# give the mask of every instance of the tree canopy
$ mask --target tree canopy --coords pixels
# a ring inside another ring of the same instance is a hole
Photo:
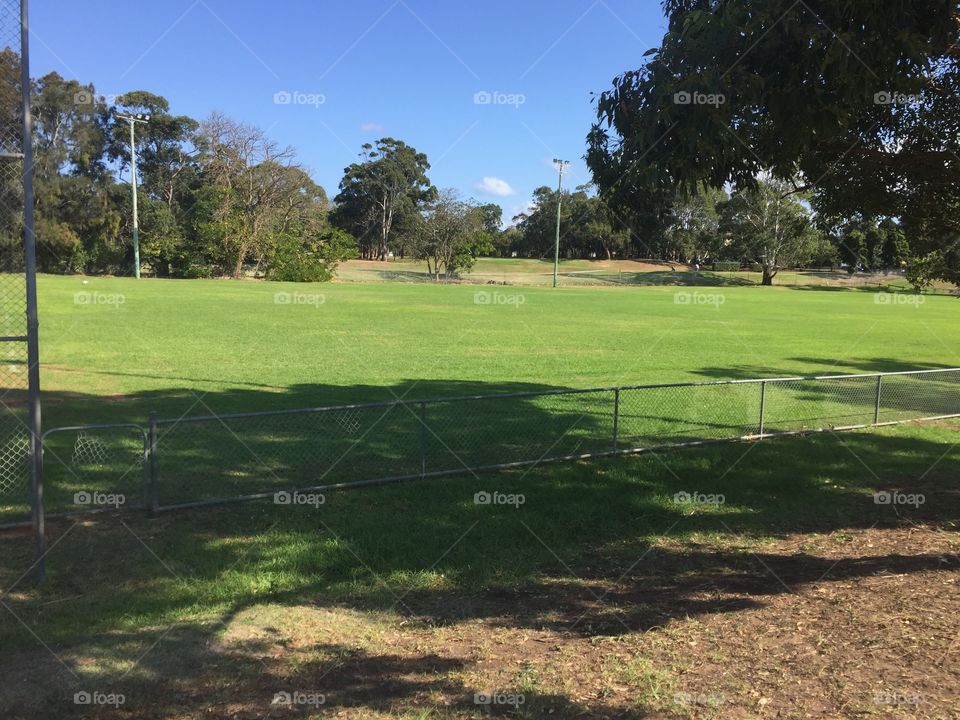
[[[815,212],[827,222],[855,216],[896,218],[917,251],[939,256],[941,274],[956,277],[960,223],[960,60],[957,7],[955,0],[920,0],[908,3],[769,0],[666,0],[668,31],[640,68],[623,73],[597,99],[598,120],[589,134],[586,158],[601,194],[617,212],[664,214],[677,194],[693,195],[700,187],[754,189],[764,173],[789,184],[785,192],[806,193]]]

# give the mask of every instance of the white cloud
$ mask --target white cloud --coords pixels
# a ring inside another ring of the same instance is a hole
[[[513,218],[520,214],[530,214],[536,209],[536,205],[531,201],[529,200],[523,203],[511,206],[505,209],[503,220],[505,227],[510,227],[515,225]]]
[[[509,197],[517,194],[507,181],[496,177],[484,177],[482,181],[474,185],[475,189],[484,194],[496,197]]]
[[[378,123],[374,122],[364,122],[360,127],[361,131],[366,132],[385,132],[386,128],[382,125]]]

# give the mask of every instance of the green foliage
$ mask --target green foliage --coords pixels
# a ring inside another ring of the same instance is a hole
[[[615,255],[624,255],[630,238],[629,232],[601,198],[591,193],[590,186],[579,186],[572,192],[564,190],[560,196],[556,191],[544,186],[534,190],[533,207],[530,212],[521,214],[514,218],[521,234],[513,245],[519,255],[527,257],[553,257],[556,240],[557,205],[559,198],[561,214],[560,256],[566,258],[611,258]]]
[[[119,96],[112,107],[92,87],[50,73],[34,81],[35,155],[34,166],[39,269],[48,272],[132,274],[130,167],[130,135],[128,122],[117,117],[117,112],[150,114],[149,122],[135,126],[142,269],[158,276],[191,278],[246,274],[328,279],[355,243],[349,236],[327,227],[328,195],[295,162],[293,149],[278,146],[261,131],[215,113],[202,123],[186,116],[171,114],[167,99],[141,89]],[[0,52],[0,82],[15,87],[18,69],[15,56]],[[0,108],[0,117],[16,117],[16,107]],[[0,186],[0,193],[16,193],[14,186]]]
[[[719,231],[725,241],[722,252],[727,256],[748,260],[758,264],[763,273],[763,284],[770,285],[781,268],[803,266],[816,255],[821,245],[821,237],[814,227],[810,212],[784,182],[769,177],[745,189],[736,191],[720,208]]]
[[[718,261],[713,264],[714,271],[721,272],[734,272],[739,271],[741,266],[740,262],[726,261]]]
[[[312,238],[306,239],[290,235],[280,239],[272,258],[267,276],[270,280],[295,282],[328,282],[333,276],[338,263],[356,256],[356,240],[346,232],[337,228],[326,228]]]
[[[438,280],[441,274],[446,278],[453,278],[472,268],[478,256],[492,253],[494,248],[482,208],[461,200],[454,189],[443,189],[427,207],[419,220],[413,245],[415,257],[427,262],[429,272]]]
[[[903,3],[817,1],[798,5],[791,0],[667,0],[668,30],[642,67],[622,74],[597,101],[598,121],[589,132],[587,161],[600,192],[618,212],[649,219],[664,216],[677,192],[692,196],[700,186],[754,188],[764,172],[784,181],[797,180],[819,217],[833,224],[857,217],[896,217],[916,253],[948,248],[960,231],[960,138],[955,121],[960,114],[960,53],[955,52],[960,34],[955,0]],[[881,237],[867,237],[857,256],[868,266],[884,263]]]
[[[430,167],[426,155],[398,140],[389,137],[362,146],[361,162],[352,164],[344,169],[344,176],[339,185],[340,191],[334,200],[336,208],[331,218],[333,224],[353,234],[358,240],[360,254],[363,258],[385,260],[399,228],[410,233],[416,225],[415,214],[437,195],[426,174]]]

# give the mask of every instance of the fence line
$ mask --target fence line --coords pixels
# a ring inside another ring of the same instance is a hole
[[[857,429],[960,416],[960,367],[898,372],[668,383],[403,400],[170,419],[150,416],[148,424],[122,423],[54,428],[43,434],[48,506],[53,516],[138,508],[156,512],[270,497],[276,493],[321,491],[595,458],[824,431]],[[0,527],[30,523],[4,522]]]

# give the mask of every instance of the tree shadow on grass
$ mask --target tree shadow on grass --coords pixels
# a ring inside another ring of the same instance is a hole
[[[910,520],[949,528],[960,515],[957,471],[960,460],[943,429],[939,439],[910,432],[858,433],[760,441],[482,475],[409,482],[388,487],[329,492],[321,508],[255,503],[148,518],[137,515],[51,523],[51,543],[65,536],[48,558],[50,581],[38,594],[4,598],[33,631],[28,633],[8,612],[1,631],[6,647],[33,647],[37,635],[57,653],[91,643],[105,643],[105,663],[72,667],[90,687],[107,686],[121,675],[116,660],[135,660],[161,632],[123,628],[159,627],[213,608],[228,623],[246,610],[268,602],[291,608],[300,604],[387,616],[400,615],[411,629],[445,627],[474,619],[499,627],[557,631],[584,638],[647,630],[684,617],[705,617],[761,607],[777,596],[817,584],[868,577],[883,572],[909,574],[958,569],[954,558],[927,553],[835,558],[813,554],[782,555],[753,548],[753,538],[868,528]],[[286,687],[322,693],[324,672],[332,703],[388,708],[437,694],[466,698],[486,688],[469,688],[446,676],[461,672],[457,657],[411,657],[386,650],[336,651],[343,664],[308,662],[299,671],[260,671],[263,649],[247,645],[234,659],[263,684],[236,683],[237,663],[211,667],[202,649],[215,644],[223,624],[211,623],[185,631],[201,649],[192,658],[145,654],[137,692],[149,685],[159,689],[145,706],[159,718],[176,707],[197,710],[232,697],[255,704]],[[4,586],[20,575],[29,557],[29,541],[2,539],[17,550],[3,555]],[[625,708],[585,707],[567,697],[548,698],[558,717],[627,712]],[[871,493],[892,490],[924,494],[928,502],[915,508],[876,505]],[[693,506],[674,501],[678,493],[724,495],[722,507]],[[713,536],[744,547],[705,549],[689,539]],[[573,418],[575,411],[535,406],[527,419],[538,423],[548,411]],[[508,425],[504,434],[482,440],[491,444],[516,435],[519,425]],[[503,503],[476,504],[477,492],[503,498]],[[317,652],[334,652],[318,642]],[[453,411],[450,422],[465,419]]]
[[[564,274],[570,277],[589,279],[615,284],[643,287],[648,286],[714,287],[752,287],[759,284],[755,281],[745,278],[717,274],[705,271],[685,270],[687,271],[658,271],[624,272],[617,275],[599,275],[592,273],[584,273],[570,272]]]

